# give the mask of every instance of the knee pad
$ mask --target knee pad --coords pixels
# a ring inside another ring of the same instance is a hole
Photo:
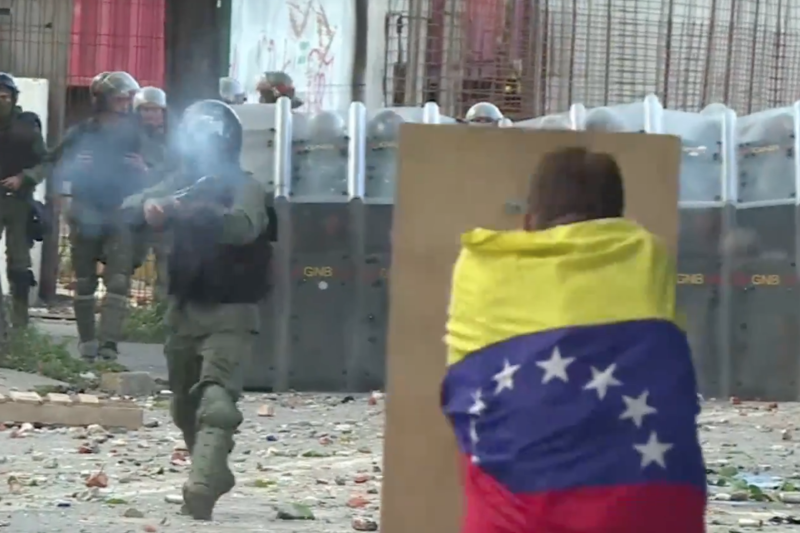
[[[93,277],[91,278],[88,277],[84,278],[80,277],[76,279],[76,294],[80,296],[93,296],[97,288],[97,279]]]
[[[234,430],[243,422],[243,417],[230,393],[223,387],[214,383],[205,386],[200,393],[200,404],[198,412],[198,419],[201,426],[205,426],[228,430]]]
[[[128,276],[121,274],[114,274],[108,277],[106,288],[109,294],[121,295],[127,297],[129,291],[130,279]]]

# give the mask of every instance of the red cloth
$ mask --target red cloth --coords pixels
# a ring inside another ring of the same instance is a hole
[[[683,484],[657,483],[569,489],[528,495],[512,493],[463,455],[463,479],[465,514],[461,533],[705,533],[706,494],[695,487]]]

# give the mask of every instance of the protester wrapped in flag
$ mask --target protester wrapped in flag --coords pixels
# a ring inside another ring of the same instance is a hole
[[[624,193],[619,167],[611,156],[573,147],[546,155],[533,179],[524,230],[501,232],[477,229],[462,236],[462,249],[454,269],[446,341],[448,348],[448,369],[442,388],[442,408],[454,428],[463,463],[464,533],[698,533],[705,532],[706,476],[695,420],[699,412],[696,380],[686,336],[676,322],[676,276],[672,254],[660,239],[634,222],[623,218]]]

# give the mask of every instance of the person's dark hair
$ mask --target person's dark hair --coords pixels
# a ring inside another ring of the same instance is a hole
[[[624,210],[624,191],[621,170],[614,157],[607,153],[592,152],[582,147],[570,147],[556,150],[545,155],[540,162],[533,176],[528,198],[529,213],[535,217],[535,229],[544,229],[559,224],[607,218],[622,217]]]

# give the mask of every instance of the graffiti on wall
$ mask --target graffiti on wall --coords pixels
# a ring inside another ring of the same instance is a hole
[[[325,109],[343,109],[349,102],[352,66],[354,55],[352,34],[355,30],[353,0],[282,0],[270,2],[259,0],[234,0],[232,8],[230,75],[236,78],[246,87],[250,102],[258,99],[255,89],[258,78],[264,71],[284,71],[293,78],[298,96],[306,102],[302,110],[313,113]]]

